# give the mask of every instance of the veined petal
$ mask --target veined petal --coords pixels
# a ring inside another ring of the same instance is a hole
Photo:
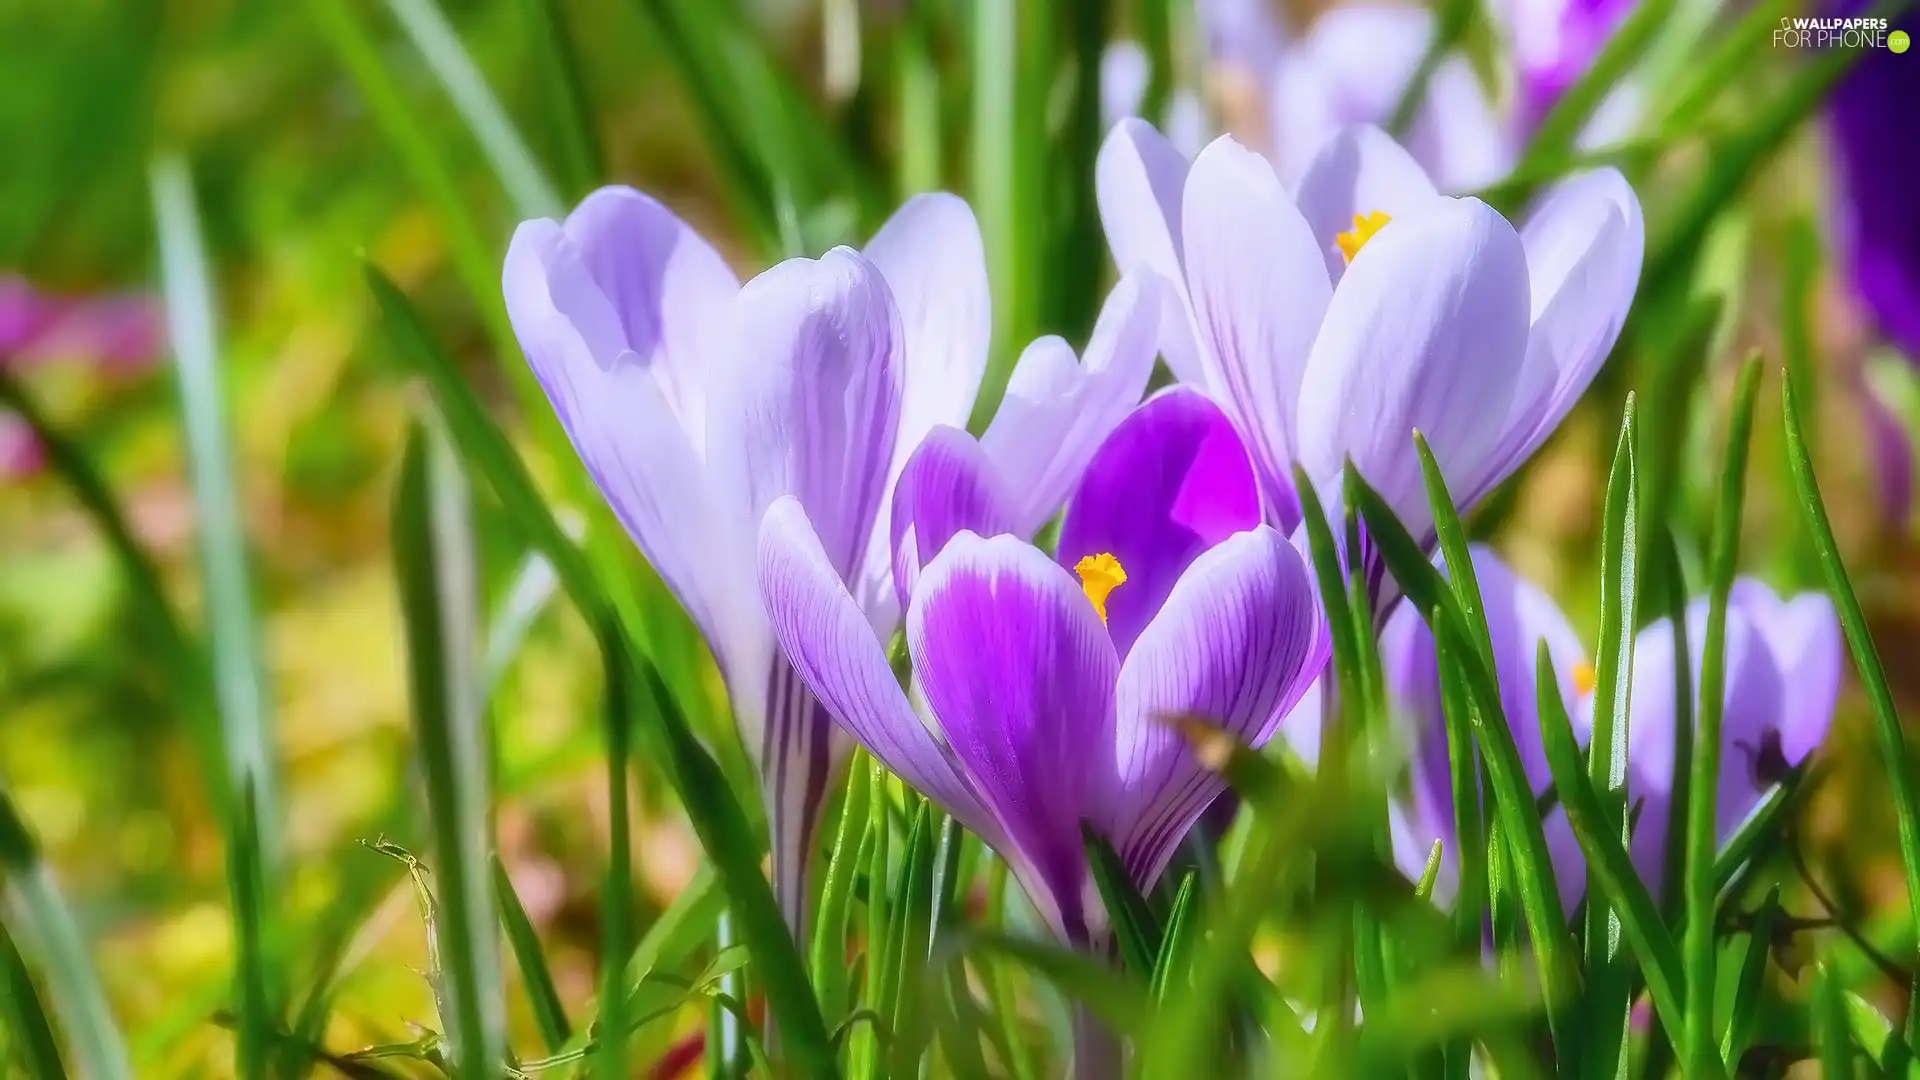
[[[1207,388],[1225,405],[1255,458],[1263,491],[1283,528],[1297,523],[1298,510],[1290,479],[1292,432],[1296,397],[1307,358],[1333,292],[1313,234],[1264,159],[1224,135],[1199,155],[1187,179],[1183,212],[1188,280]]]
[[[733,312],[740,334],[708,430],[707,446],[714,491],[727,493],[734,514],[756,524],[777,497],[792,493],[803,503],[830,560],[844,582],[860,570],[883,499],[897,429],[903,380],[900,318],[881,272],[861,254],[838,247],[819,260],[795,259],[778,264],[746,285]]]
[[[1638,200],[1619,172],[1607,167],[1564,182],[1550,192],[1530,217],[1520,236],[1527,255],[1532,311],[1526,366],[1505,422],[1504,445],[1498,456],[1506,462],[1505,470],[1483,481],[1488,490],[1541,446],[1582,395],[1610,353],[1623,326],[1638,283],[1644,246],[1644,229]]]
[[[627,187],[604,187],[589,195],[567,218],[562,229],[610,310],[583,310],[576,319],[597,357],[617,356],[623,347],[645,358],[696,448],[703,444],[704,393],[712,377],[709,369],[724,351],[727,312],[741,285],[719,254],[688,225],[652,197]]]
[[[953,753],[984,802],[995,812],[1009,841],[1023,855],[1034,879],[1022,882],[1055,928],[1071,940],[1085,937],[1086,915],[1081,904],[1086,875],[1079,823],[1089,814],[1092,781],[1101,755],[1090,750],[1112,744],[1114,684],[1119,662],[1090,604],[1072,578],[1037,549],[1013,537],[983,539],[963,531],[925,569],[907,616],[910,653],[926,702]]]
[[[1199,556],[1177,582],[1159,613],[1142,633],[1120,669],[1116,705],[1115,774],[1101,801],[1103,826],[1137,882],[1148,889],[1189,828],[1224,786],[1194,758],[1182,738],[1165,720],[1182,714],[1206,718],[1249,745],[1262,746],[1320,673],[1330,654],[1330,641],[1304,559],[1279,533],[1261,524],[1229,538]]]
[[[1346,261],[1336,242],[1337,235],[1354,229],[1354,218],[1378,212],[1396,218],[1421,210],[1438,195],[1425,171],[1406,150],[1375,126],[1357,125],[1343,129],[1320,147],[1307,167],[1295,191],[1295,202],[1313,233],[1331,279],[1337,284],[1347,271]]]
[[[1333,483],[1349,459],[1417,536],[1431,526],[1412,434],[1422,430],[1444,473],[1458,490],[1474,490],[1480,478],[1498,470],[1499,428],[1487,418],[1505,415],[1527,350],[1528,270],[1519,238],[1502,217],[1477,199],[1435,199],[1423,211],[1392,220],[1365,244],[1337,288],[1308,362],[1298,404],[1298,458],[1317,484]]]
[[[1181,319],[1163,319],[1159,327],[1160,347],[1177,377],[1188,382],[1199,380],[1198,358],[1193,352],[1184,289],[1182,223],[1182,193],[1188,172],[1188,161],[1161,133],[1141,119],[1126,118],[1113,125],[1095,162],[1096,195],[1102,223],[1115,265],[1123,278],[1140,269],[1151,270],[1175,286],[1177,292],[1165,300]]]
[[[656,331],[645,353],[627,347],[636,339],[597,282],[581,248],[555,222],[536,219],[517,229],[504,262],[503,287],[509,318],[534,373],[588,473],[648,561],[695,622],[717,656],[723,652],[731,633],[725,622],[731,611],[751,562],[728,561],[732,547],[702,540],[721,527],[710,501],[702,454],[683,426],[669,391],[668,367],[697,372],[711,359],[703,354],[677,353],[675,343],[700,336],[696,330],[666,338]],[[649,266],[669,278],[673,257],[656,254]],[[628,323],[658,329],[644,314],[627,313]],[[600,201],[626,201],[623,196],[606,195]],[[684,395],[698,401],[697,387]]]
[[[973,212],[963,199],[944,192],[911,197],[874,236],[863,252],[884,277],[901,316],[904,365],[899,421],[888,475],[888,499],[909,456],[934,426],[966,427],[986,364],[991,326],[990,303],[982,240]],[[892,592],[888,534],[890,514],[883,499],[867,549],[865,567],[854,588],[875,627],[890,628],[898,623],[901,609]]]
[[[1760,634],[1782,680],[1782,698],[1779,713],[1780,750],[1788,766],[1804,761],[1825,738],[1838,696],[1844,656],[1842,632],[1830,598],[1821,593],[1805,593],[1783,601],[1758,579],[1742,578],[1734,583],[1730,605],[1739,608]]]
[[[915,714],[887,662],[883,648],[831,562],[798,501],[784,496],[770,507],[761,526],[759,549],[759,582],[773,630],[798,675],[839,724],[890,770],[935,802],[992,845],[1005,842],[997,824],[943,747]]]
[[[1120,656],[1125,657],[1189,566],[1207,549],[1261,522],[1258,492],[1249,458],[1230,422],[1218,406],[1195,390],[1171,386],[1134,411],[1101,445],[1067,508],[1057,547],[1059,562],[1070,569],[1086,556],[1110,555],[1117,559],[1127,578],[1106,600],[1107,629]]]
[[[889,546],[892,552],[892,578],[900,610],[906,610],[924,564],[936,557],[954,535],[964,530],[988,537],[1014,532],[1009,505],[995,470],[978,444],[963,430],[942,425],[931,430],[908,461],[896,485],[891,514]]]
[[[981,440],[981,448],[998,470],[1009,505],[1009,531],[1030,538],[1063,505],[1099,445],[1139,402],[1153,368],[1156,335],[1169,285],[1155,273],[1143,270],[1123,278],[1107,299],[1087,347],[1083,363],[1076,360],[1069,344],[1054,335],[1037,339],[1021,354],[996,415]]]

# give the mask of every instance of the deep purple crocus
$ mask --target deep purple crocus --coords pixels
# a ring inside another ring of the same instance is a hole
[[[1174,387],[1141,406],[1103,444],[1068,506],[1055,559],[1014,535],[982,536],[968,522],[1003,520],[998,483],[959,431],[928,440],[906,472],[901,497],[914,519],[899,530],[920,540],[900,566],[913,671],[928,717],[917,716],[830,559],[804,501],[784,498],[769,510],[761,534],[761,581],[776,633],[803,679],[854,739],[1003,855],[1051,929],[1066,941],[1086,943],[1105,925],[1089,886],[1081,838],[1083,822],[1108,839],[1143,889],[1160,874],[1187,829],[1223,788],[1163,718],[1182,715],[1206,717],[1253,746],[1265,741],[1325,664],[1330,646],[1306,563],[1285,537],[1260,522],[1252,465],[1225,415],[1198,393]]]
[[[1863,51],[1829,98],[1828,109],[1839,189],[1836,198],[1841,243],[1852,285],[1882,333],[1913,361],[1920,364],[1920,200],[1913,197],[1913,178],[1920,169],[1920,147],[1909,134],[1913,105],[1920,100],[1920,57],[1874,47]],[[1831,14],[1842,17],[1863,15],[1867,4],[1843,0],[1829,6]],[[1889,26],[1920,37],[1920,18],[1909,11]]]
[[[1100,209],[1115,261],[1123,272],[1148,269],[1177,284],[1161,346],[1176,374],[1222,404],[1253,453],[1270,521],[1290,529],[1299,519],[1290,473],[1297,463],[1327,495],[1349,458],[1417,535],[1430,526],[1411,434],[1423,432],[1464,509],[1504,479],[1540,446],[1584,391],[1615,341],[1637,285],[1644,239],[1639,202],[1617,170],[1603,169],[1569,180],[1546,195],[1519,231],[1479,199],[1443,197],[1409,154],[1375,127],[1349,128],[1326,144],[1289,192],[1263,158],[1224,136],[1189,163],[1149,125],[1126,120],[1109,137],[1096,163]]]
[[[893,484],[911,451],[933,428],[966,423],[986,362],[990,325],[988,290],[978,226],[966,203],[947,194],[908,201],[861,252],[838,247],[818,260],[789,259],[742,285],[711,245],[661,204],[630,188],[606,188],[590,196],[562,223],[542,219],[521,225],[505,258],[504,289],[510,319],[533,369],[586,468],[646,558],[695,622],[721,668],[738,725],[761,770],[772,833],[776,890],[792,926],[803,926],[809,853],[830,776],[844,758],[845,743],[778,649],[758,591],[755,554],[761,517],[778,499],[795,495],[809,510],[827,567],[854,598],[875,648],[900,622],[887,535]],[[1107,302],[1082,364],[1060,339],[1041,339],[1027,350],[983,449],[1003,474],[1030,479],[1011,515],[1031,531],[1058,507],[1099,441],[1139,398],[1150,370],[1161,303],[1149,278],[1124,280]]]

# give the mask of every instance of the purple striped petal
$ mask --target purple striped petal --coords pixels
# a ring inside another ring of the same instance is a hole
[[[1152,371],[1157,328],[1164,314],[1169,284],[1148,270],[1124,277],[1106,300],[1081,363],[1064,340],[1051,335],[1032,342],[1019,359],[997,413],[981,440],[981,448],[999,472],[1008,501],[1010,531],[1030,538],[1060,509],[1103,440],[1138,403]]]
[[[1206,718],[1251,746],[1263,745],[1323,669],[1330,654],[1330,640],[1305,560],[1279,533],[1263,525],[1229,538],[1199,556],[1180,578],[1158,614],[1143,631],[1122,666],[1116,696],[1116,774],[1101,800],[1103,826],[1140,887],[1149,889],[1186,832],[1224,785],[1194,759],[1181,736],[1164,721],[1169,716],[1190,715]]]
[[[1093,786],[1106,764],[1099,749],[1111,745],[1117,657],[1092,607],[1073,578],[1031,545],[1012,537],[985,539],[963,532],[925,569],[908,615],[908,640],[917,678],[929,708],[954,755],[981,796],[1003,824],[1006,837],[1026,863],[1030,879],[1023,883],[1054,929],[1070,940],[1084,940],[1087,919],[1081,900],[1085,879],[1080,823],[1089,813]]]
[[[1436,189],[1424,170],[1403,147],[1376,127],[1359,125],[1343,129],[1321,147],[1307,167],[1294,193],[1298,208],[1313,233],[1331,280],[1337,284],[1349,269],[1336,241],[1337,235],[1354,229],[1354,217],[1379,212],[1396,219],[1420,210],[1436,198]]]
[[[907,463],[897,483],[891,509],[890,536],[893,582],[901,611],[906,610],[924,564],[936,557],[952,537],[963,530],[990,537],[1013,532],[1008,500],[992,465],[973,438],[958,428],[939,426],[929,432]]]
[[[1526,259],[1518,236],[1500,215],[1476,199],[1434,199],[1418,212],[1393,219],[1364,245],[1336,290],[1308,362],[1298,402],[1298,458],[1315,483],[1328,484],[1338,477],[1349,459],[1418,537],[1431,525],[1412,434],[1423,431],[1444,473],[1458,490],[1474,490],[1479,478],[1497,470],[1500,428],[1488,418],[1506,415],[1526,356],[1529,294]]]
[[[978,224],[966,201],[947,193],[933,193],[910,198],[873,237],[863,253],[880,270],[900,312],[904,358],[900,415],[891,462],[889,492],[920,441],[937,425],[964,428],[970,416],[987,360],[991,320],[985,260]],[[887,539],[890,515],[882,504],[867,551],[866,565],[855,590],[876,626],[896,625],[900,614],[890,583],[892,577]]]
[[[1187,279],[1200,341],[1205,384],[1238,426],[1255,461],[1263,491],[1279,525],[1289,529],[1298,521],[1298,506],[1290,478],[1296,396],[1313,341],[1333,292],[1313,234],[1264,159],[1224,136],[1201,153],[1188,176],[1184,200]]]
[[[1124,658],[1189,566],[1207,549],[1260,523],[1259,498],[1251,463],[1231,424],[1219,407],[1196,391],[1176,386],[1157,395],[1123,421],[1098,450],[1068,508],[1057,545],[1059,562],[1070,569],[1087,555],[1111,554],[1128,577],[1107,599],[1107,628],[1120,655]]]
[[[503,288],[509,318],[530,365],[586,469],[644,555],[724,662],[738,597],[751,591],[738,585],[750,562],[728,562],[739,540],[715,541],[720,524],[710,505],[701,447],[703,393],[692,377],[714,361],[701,320],[711,310],[724,311],[734,288],[724,266],[708,261],[712,251],[658,203],[625,189],[607,189],[589,198],[564,227],[546,219],[527,222],[516,231],[504,263]]]
[[[799,676],[824,705],[834,720],[883,764],[991,844],[1004,841],[996,823],[948,754],[911,708],[887,662],[884,650],[827,556],[801,505],[789,496],[776,501],[764,518],[759,537],[759,583],[775,635]]]
[[[1180,318],[1162,318],[1159,328],[1159,346],[1174,374],[1183,381],[1196,382],[1202,377],[1195,352],[1184,293],[1182,221],[1182,200],[1189,167],[1187,159],[1158,131],[1144,121],[1128,117],[1116,123],[1106,137],[1096,161],[1095,179],[1098,208],[1115,265],[1123,277],[1143,269],[1152,271],[1176,286],[1165,302]]]

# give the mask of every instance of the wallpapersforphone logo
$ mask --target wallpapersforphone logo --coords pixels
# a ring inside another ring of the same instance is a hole
[[[1836,18],[1783,16],[1777,29],[1773,31],[1774,47],[1795,48],[1885,48],[1897,54],[1906,52],[1910,45],[1909,35],[1905,31],[1890,30],[1888,19],[1864,17]]]

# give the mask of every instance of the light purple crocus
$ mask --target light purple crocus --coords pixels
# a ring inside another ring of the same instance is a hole
[[[1105,924],[1088,882],[1080,828],[1085,822],[1112,844],[1138,885],[1150,887],[1199,813],[1223,790],[1164,717],[1204,716],[1253,746],[1263,742],[1325,664],[1330,645],[1305,561],[1284,537],[1260,521],[1251,463],[1223,413],[1190,389],[1171,388],[1139,408],[1104,442],[1065,511],[1057,560],[1012,534],[983,535],[967,523],[994,520],[1002,493],[977,448],[958,431],[927,440],[901,482],[919,544],[899,563],[913,673],[927,716],[917,716],[833,565],[803,500],[782,499],[769,510],[761,532],[761,579],[776,633],[804,680],[855,740],[1003,855],[1052,931],[1067,941],[1086,944]],[[1105,575],[1114,563],[1124,570],[1124,582]]]
[[[1734,583],[1727,615],[1721,757],[1716,804],[1716,837],[1724,843],[1792,767],[1802,764],[1826,737],[1837,698],[1843,661],[1841,631],[1830,599],[1819,593],[1805,593],[1784,601],[1760,581],[1744,577]],[[1636,638],[1632,695],[1628,726],[1628,798],[1640,808],[1631,840],[1631,855],[1640,877],[1656,897],[1664,881],[1665,845],[1673,785],[1674,675],[1674,634],[1671,622],[1663,619],[1644,628]],[[1697,702],[1709,602],[1702,596],[1688,605],[1686,632],[1693,699]],[[1576,728],[1583,741],[1590,731],[1590,713],[1575,713]]]
[[[1270,522],[1290,529],[1299,519],[1290,473],[1297,463],[1326,496],[1349,458],[1418,536],[1431,526],[1411,434],[1422,431],[1464,509],[1510,474],[1544,442],[1588,385],[1617,338],[1638,281],[1644,231],[1637,199],[1617,170],[1601,169],[1569,180],[1547,193],[1519,231],[1477,198],[1445,198],[1408,153],[1375,127],[1348,128],[1325,145],[1290,192],[1263,158],[1224,136],[1189,163],[1148,124],[1125,120],[1110,135],[1096,163],[1099,206],[1115,261],[1124,273],[1148,268],[1177,285],[1161,346],[1176,374],[1222,404],[1253,453]]]
[[[565,221],[531,220],[517,229],[505,261],[504,288],[509,317],[531,365],[584,465],[646,558],[692,618],[720,666],[739,728],[761,771],[773,841],[775,888],[792,926],[804,926],[809,853],[830,778],[847,747],[779,650],[758,592],[755,553],[761,517],[778,499],[795,495],[807,506],[834,579],[852,592],[875,648],[900,622],[887,534],[892,487],[911,450],[936,426],[966,423],[985,367],[990,327],[988,288],[978,227],[966,203],[950,195],[923,195],[907,202],[861,252],[837,247],[820,259],[786,260],[743,285],[715,250],[665,206],[631,188],[605,188],[588,197]],[[1029,478],[1016,513],[1033,529],[1058,507],[1107,429],[1139,398],[1151,367],[1160,302],[1153,281],[1134,275],[1110,295],[1082,364],[1060,339],[1042,339],[1026,350],[984,449],[1007,475]]]
[[[1582,640],[1551,596],[1515,573],[1490,547],[1474,545],[1471,556],[1487,622],[1500,701],[1531,791],[1545,793],[1552,781],[1541,740],[1537,709],[1536,646],[1546,641],[1558,690],[1570,710],[1584,710],[1595,676]],[[1383,672],[1411,742],[1410,798],[1395,808],[1393,838],[1396,862],[1409,877],[1419,876],[1435,840],[1443,844],[1436,895],[1446,900],[1457,887],[1458,852],[1453,819],[1453,788],[1434,641],[1422,614],[1410,605],[1401,605],[1382,629],[1379,644]],[[1556,808],[1545,823],[1556,866],[1577,863],[1577,847],[1562,812]],[[1562,895],[1569,907],[1579,897],[1581,880],[1560,881]]]

